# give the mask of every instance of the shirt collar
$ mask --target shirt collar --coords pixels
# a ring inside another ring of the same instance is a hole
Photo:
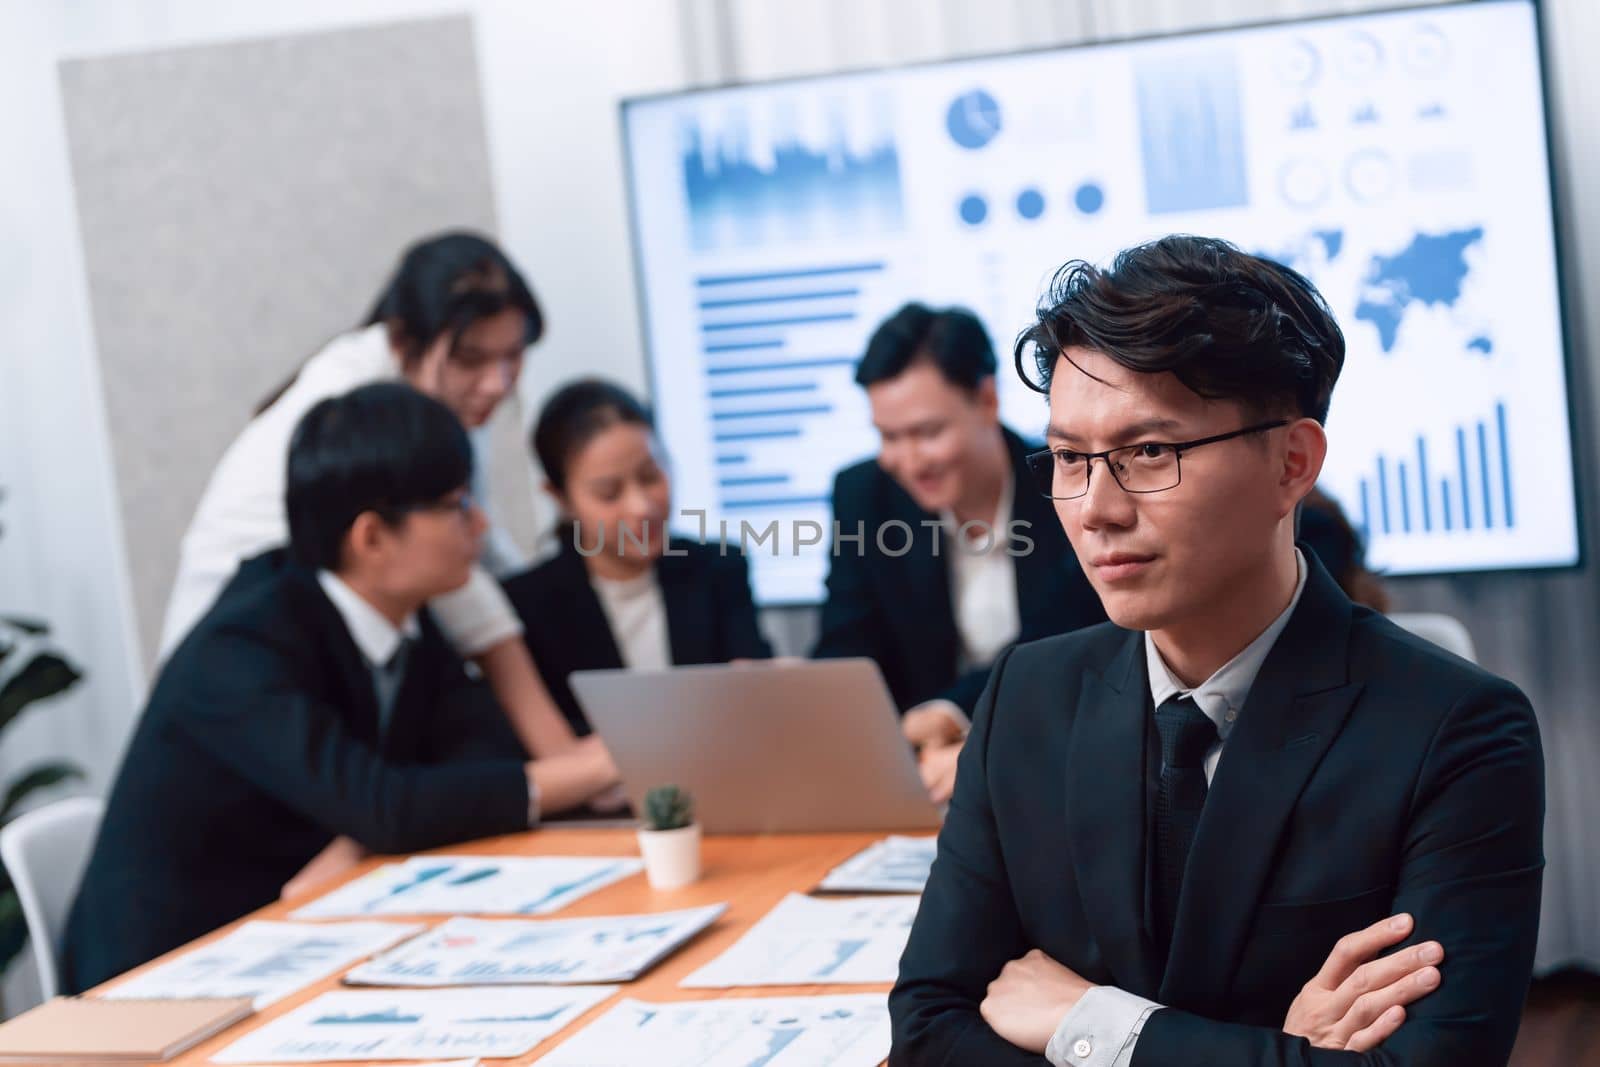
[[[1013,478],[1008,475],[1003,481],[995,515],[991,521],[987,539],[991,547],[1001,547],[1005,545],[1014,504],[1015,487]],[[951,509],[943,509],[938,515],[947,537],[955,538],[960,532],[960,525]]]
[[[381,612],[332,572],[319,569],[317,577],[319,584],[339,614],[357,647],[370,666],[380,667],[389,663],[404,638],[417,638],[421,632],[415,612],[409,615],[397,629]]]
[[[1216,726],[1222,739],[1226,739],[1265,660],[1290,619],[1300,600],[1307,580],[1308,567],[1300,551],[1296,548],[1297,584],[1290,602],[1280,615],[1248,645],[1200,685],[1190,691],[1173,675],[1158,651],[1150,631],[1143,633],[1150,690],[1156,707],[1174,696],[1190,696]]]

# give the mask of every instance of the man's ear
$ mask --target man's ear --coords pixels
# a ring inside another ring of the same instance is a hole
[[[383,551],[388,537],[392,535],[392,530],[377,512],[369,510],[359,514],[352,523],[344,538],[341,553],[344,566],[350,567],[375,558]]]
[[[1315,419],[1299,418],[1286,428],[1280,483],[1282,514],[1288,515],[1315,486],[1320,475],[1327,453],[1327,440],[1325,430]]]
[[[989,417],[991,421],[999,421],[999,402],[997,380],[995,376],[991,375],[980,380],[973,394],[975,403],[985,415]]]

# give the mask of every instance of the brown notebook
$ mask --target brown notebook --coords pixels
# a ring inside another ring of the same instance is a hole
[[[251,998],[172,1000],[110,1000],[85,997],[58,997],[0,1026],[0,1063],[80,1064],[157,1062],[168,1060],[254,1013]]]

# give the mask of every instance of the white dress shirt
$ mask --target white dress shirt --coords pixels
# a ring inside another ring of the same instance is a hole
[[[381,323],[339,336],[307,361],[290,387],[268,409],[251,420],[227,449],[212,475],[181,544],[180,559],[163,626],[159,653],[163,660],[208,609],[244,559],[289,542],[284,492],[290,438],[301,417],[318,402],[369,383],[399,379],[400,370]],[[434,600],[430,606],[443,631],[461,655],[472,657],[521,632],[520,622],[489,570],[520,566],[509,540],[491,527],[482,562],[464,587]],[[474,434],[474,487],[487,485],[484,434]],[[485,497],[475,489],[474,495],[481,503]]]
[[[982,535],[971,541],[961,531],[953,513],[946,511],[941,516],[949,552],[949,570],[954,616],[960,637],[962,670],[990,666],[1002,651],[1021,632],[1014,561],[1008,551],[1008,528],[1013,509],[1014,485],[1009,476],[1004,480],[995,515],[987,532],[975,526],[971,532]]]
[[[664,599],[653,566],[648,572],[635,578],[620,580],[591,576],[590,580],[599,600],[625,667],[632,669],[663,669],[672,666],[670,642]]]
[[[960,642],[959,671],[988,667],[1019,636],[1021,627],[1015,563],[1008,550],[1014,499],[1014,482],[1008,477],[1003,484],[994,519],[987,531],[974,527],[971,532],[980,535],[975,541],[964,536],[952,511],[943,511],[940,516],[947,553],[953,613]],[[937,708],[965,730],[971,725],[962,707],[946,698],[925,701],[921,708]]]
[[[1288,606],[1251,643],[1197,687],[1189,690],[1171,673],[1148,630],[1143,637],[1152,702],[1150,712],[1172,697],[1190,696],[1217,728],[1219,738],[1208,751],[1204,763],[1207,784],[1212,781],[1223,749],[1261,667],[1301,599],[1308,573],[1305,559],[1296,548],[1297,584]],[[1138,1037],[1148,1016],[1162,1005],[1111,986],[1097,986],[1088,991],[1062,1021],[1046,1048],[1046,1058],[1056,1067],[1130,1067]]]

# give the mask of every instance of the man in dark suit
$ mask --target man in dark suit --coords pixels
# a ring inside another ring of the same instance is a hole
[[[933,868],[892,995],[895,1064],[1037,1064],[1152,1067],[1361,1064],[1454,1067],[1506,1063],[1532,968],[1542,873],[1542,760],[1534,714],[1518,689],[1354,606],[1292,534],[1296,507],[1315,482],[1327,448],[1323,425],[1344,342],[1320,295],[1298,274],[1220,242],[1181,236],[1123,252],[1109,270],[1070,264],[1016,351],[1019,372],[1030,349],[1050,405],[1050,452],[1032,463],[1113,622],[1015,648],[997,664],[975,716]]]
[[[515,738],[483,686],[471,681],[423,607],[427,599],[462,586],[476,557],[486,521],[465,490],[472,469],[469,440],[449,409],[403,385],[383,383],[319,403],[301,421],[290,449],[286,490],[291,546],[247,561],[209,613],[166,662],[129,746],[66,930],[63,966],[67,989],[84,990],[273,901],[291,878],[342,834],[372,852],[407,852],[526,828],[545,810],[578,804],[588,784],[581,757],[522,763]]]
[[[839,473],[832,497],[839,542],[831,562],[815,657],[867,656],[877,661],[903,718],[906,737],[923,750],[923,774],[936,801],[947,800],[966,727],[997,654],[1014,641],[1044,637],[1102,621],[1106,618],[1047,502],[1031,489],[1025,458],[1032,446],[1000,423],[994,351],[981,323],[970,312],[908,304],[877,328],[857,369],[856,382],[865,388],[882,445],[878,456]]]

